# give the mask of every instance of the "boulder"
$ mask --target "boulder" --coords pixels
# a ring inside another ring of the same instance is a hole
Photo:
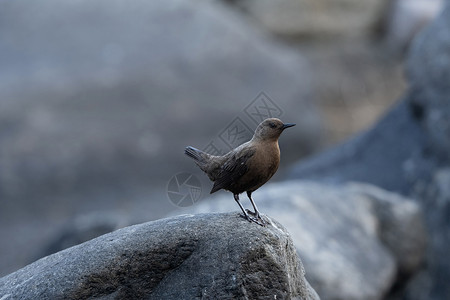
[[[407,96],[407,101],[413,106],[416,117],[430,142],[429,156],[436,156],[448,163],[450,159],[450,101],[448,96],[450,92],[450,54],[450,1],[446,1],[447,5],[443,11],[435,21],[422,32],[414,42],[407,61],[407,77],[411,87]]]
[[[287,177],[289,179],[298,179],[315,180],[335,184],[339,184],[350,181],[367,182],[388,190],[406,195],[415,184],[429,179],[430,170],[436,166],[436,162],[429,160],[425,149],[428,143],[426,136],[412,112],[412,107],[408,101],[401,101],[371,129],[361,133],[342,144],[299,162],[292,167]]]
[[[236,1],[229,1],[238,7],[270,31],[279,35],[292,36],[321,37],[340,36],[348,37],[361,36],[375,30],[375,26],[382,18],[387,1],[365,0],[361,1],[349,0],[327,1],[293,0],[269,1],[271,0],[240,0]]]
[[[426,237],[420,209],[417,204],[409,200],[371,185],[355,183],[339,186],[306,181],[290,181],[265,185],[252,196],[261,212],[267,213],[281,221],[291,234],[295,246],[308,272],[306,277],[313,287],[323,299],[382,299],[399,280],[414,273],[423,262]],[[227,195],[205,200],[185,211],[186,213],[220,212],[240,209],[229,192]],[[241,197],[241,202],[249,208],[247,197]],[[400,272],[403,277],[399,278]]]
[[[194,299],[294,299],[315,300],[319,298],[304,277],[305,272],[296,252],[289,234],[279,223],[268,217],[269,225],[265,227],[246,221],[236,213],[220,214],[185,215],[151,222],[124,228],[82,244],[46,257],[11,274],[0,279],[0,295],[2,300],[13,299]]]
[[[372,128],[343,144],[302,162],[293,167],[289,178],[316,180],[341,184],[350,181],[360,181],[370,183],[391,191],[397,192],[414,199],[422,208],[429,238],[429,245],[427,249],[427,260],[422,271],[414,277],[404,293],[400,293],[402,299],[450,299],[450,287],[447,282],[450,277],[450,261],[446,258],[450,252],[450,180],[448,173],[450,166],[450,79],[450,1],[446,1],[444,9],[434,22],[424,29],[420,35],[413,41],[407,62],[407,76],[409,87],[404,96],[394,108]]]
[[[397,264],[397,281],[401,281],[415,273],[424,261],[427,244],[427,238],[422,211],[419,205],[412,200],[369,184],[357,183],[351,183],[346,185],[350,194],[354,193],[366,201],[370,201],[371,207],[377,219],[378,229],[378,236],[381,241],[389,250],[394,257]]]
[[[383,27],[384,33],[384,37],[389,47],[394,51],[403,53],[409,46],[411,42],[418,32],[432,20],[433,20],[442,8],[443,0],[392,0],[390,3]]]

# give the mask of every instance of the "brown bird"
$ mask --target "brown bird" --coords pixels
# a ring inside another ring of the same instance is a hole
[[[227,190],[233,193],[235,201],[237,202],[243,213],[245,218],[251,222],[264,226],[265,222],[262,218],[251,196],[253,192],[263,185],[274,175],[278,168],[280,160],[280,151],[278,143],[278,138],[285,129],[296,125],[289,123],[284,123],[280,120],[276,118],[269,118],[260,123],[257,127],[251,140],[241,145],[222,156],[214,156],[190,146],[185,148],[185,154],[194,159],[196,163],[208,176],[214,183],[211,194],[221,189]],[[245,210],[239,200],[239,194],[246,192],[249,199],[255,211]],[[250,218],[249,213],[254,216]]]

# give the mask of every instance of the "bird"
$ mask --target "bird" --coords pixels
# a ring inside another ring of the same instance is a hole
[[[266,223],[262,218],[260,213],[252,197],[252,193],[266,183],[276,172],[279,166],[280,160],[280,152],[278,140],[282,132],[286,129],[296,125],[293,123],[283,123],[279,118],[267,118],[258,125],[251,140],[244,143],[221,156],[212,155],[191,146],[186,147],[184,153],[195,161],[199,168],[208,175],[209,179],[214,183],[210,193],[211,194],[223,189],[231,192],[243,213],[243,217],[249,221],[265,227]],[[239,194],[246,192],[255,212],[248,210],[246,211],[239,200]]]

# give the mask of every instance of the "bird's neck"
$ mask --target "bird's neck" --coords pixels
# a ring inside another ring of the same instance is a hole
[[[279,161],[280,157],[280,151],[279,147],[278,140],[277,138],[273,139],[255,139],[251,142],[255,148],[257,152],[261,155],[269,157],[269,160]]]
[[[258,136],[254,135],[252,138],[251,142],[262,143],[274,143],[278,144],[278,137],[268,138],[262,138]]]

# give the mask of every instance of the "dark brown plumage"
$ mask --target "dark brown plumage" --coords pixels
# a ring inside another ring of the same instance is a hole
[[[194,159],[196,163],[208,176],[214,183],[211,193],[224,189],[232,192],[246,219],[264,226],[265,222],[261,217],[259,212],[251,196],[252,193],[264,184],[274,175],[278,168],[280,160],[280,152],[278,143],[278,139],[284,129],[294,126],[296,124],[285,124],[280,120],[276,118],[269,118],[260,123],[256,129],[252,139],[234,149],[222,156],[214,156],[190,146],[185,148],[185,154]],[[239,200],[239,194],[246,192],[255,211],[253,212],[244,209]],[[252,214],[255,217],[250,217],[248,213]]]

